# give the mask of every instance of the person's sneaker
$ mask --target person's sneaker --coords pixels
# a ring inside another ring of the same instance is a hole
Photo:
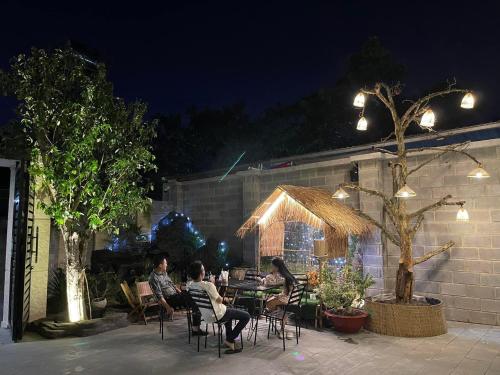
[[[289,340],[293,340],[291,339],[295,338],[295,333],[291,331],[286,331],[286,339]]]
[[[192,336],[207,336],[208,334],[208,332],[206,331],[204,331],[200,329],[201,330],[194,331],[193,329],[192,334]]]

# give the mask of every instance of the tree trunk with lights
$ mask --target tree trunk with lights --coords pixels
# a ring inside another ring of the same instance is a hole
[[[429,109],[429,101],[434,98],[455,93],[468,93],[467,90],[456,89],[451,85],[445,90],[432,93],[414,102],[407,107],[403,114],[399,113],[394,99],[400,92],[400,86],[391,87],[383,83],[377,83],[372,90],[361,90],[362,94],[376,97],[390,112],[395,129],[387,139],[394,136],[398,150],[392,151],[381,148],[374,148],[374,150],[389,155],[390,160],[389,165],[392,176],[392,194],[389,195],[382,191],[370,189],[354,184],[344,184],[343,187],[355,190],[382,199],[385,214],[388,218],[387,222],[376,220],[367,214],[360,212],[358,213],[378,228],[385,237],[400,249],[399,265],[396,277],[396,287],[395,291],[396,301],[400,303],[410,303],[413,295],[414,271],[414,266],[427,260],[447,250],[454,245],[452,240],[437,249],[417,258],[413,257],[412,248],[412,242],[422,223],[426,212],[434,210],[446,205],[456,205],[463,206],[464,201],[451,201],[451,195],[447,195],[434,203],[413,212],[409,212],[405,198],[395,197],[401,189],[406,187],[408,177],[433,161],[448,153],[456,153],[464,155],[472,160],[481,168],[481,163],[466,151],[468,143],[464,143],[440,147],[426,147],[415,149],[406,149],[405,140],[405,133],[409,126],[414,122],[418,124],[422,117]],[[408,167],[407,158],[413,154],[429,150],[433,152],[428,158],[418,165],[410,169]]]

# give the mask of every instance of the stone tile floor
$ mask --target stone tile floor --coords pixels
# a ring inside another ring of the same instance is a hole
[[[283,353],[281,341],[276,336],[268,340],[262,326],[255,348],[246,340],[244,351],[240,354],[217,357],[216,337],[210,336],[207,349],[202,348],[197,354],[195,343],[188,345],[184,318],[169,323],[166,340],[162,342],[158,332],[158,323],[152,321],[148,326],[136,325],[90,337],[53,340],[39,340],[0,345],[0,375],[106,374],[135,375],[158,374],[302,374],[427,374],[500,374],[500,327],[449,322],[449,333],[438,337],[414,339],[383,336],[364,331],[356,335],[342,335],[330,330],[318,331],[304,329],[298,346],[292,341],[287,341],[287,350]]]

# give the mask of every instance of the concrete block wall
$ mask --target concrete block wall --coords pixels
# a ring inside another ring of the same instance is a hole
[[[451,154],[434,161],[421,169],[408,179],[408,185],[418,193],[416,197],[408,200],[408,206],[411,211],[427,206],[448,194],[452,195],[454,200],[466,200],[465,206],[470,216],[470,223],[456,223],[457,206],[446,206],[434,211],[427,213],[422,227],[415,237],[413,250],[416,257],[436,249],[449,240],[453,240],[456,244],[451,250],[420,264],[415,267],[415,293],[439,298],[444,301],[446,309],[446,317],[451,320],[488,324],[500,325],[500,153],[500,149],[496,140],[479,142],[471,147],[470,153],[480,160],[491,175],[490,179],[478,180],[468,178],[467,173],[476,167],[475,163],[463,155]],[[387,257],[384,268],[385,287],[387,292],[393,292],[399,255],[399,249],[387,242]],[[421,155],[410,160],[410,165],[414,166],[427,159],[430,155]],[[381,166],[387,182],[390,173],[386,163]],[[391,190],[386,186],[385,192],[391,195]]]
[[[500,325],[500,140],[494,139],[489,141],[473,142],[469,151],[483,163],[491,175],[490,179],[478,181],[467,178],[467,173],[475,167],[474,163],[463,156],[452,154],[430,163],[409,178],[408,183],[417,193],[417,197],[408,200],[408,207],[412,211],[428,205],[448,194],[452,194],[455,199],[468,201],[465,206],[470,215],[470,223],[456,223],[457,206],[448,206],[427,214],[423,226],[414,239],[414,256],[420,256],[453,239],[456,245],[449,251],[415,267],[415,293],[436,297],[445,301],[447,318],[453,320]],[[165,202],[166,206],[182,210],[189,215],[205,235],[228,240],[232,251],[240,251],[246,264],[253,264],[255,259],[255,239],[250,236],[244,241],[237,239],[233,234],[256,206],[279,184],[322,187],[334,191],[340,183],[350,181],[349,172],[354,163],[358,163],[360,185],[370,188],[383,189],[388,195],[392,194],[391,176],[387,158],[379,152],[273,170],[239,172],[218,183],[216,178],[169,183],[175,185]],[[376,284],[368,293],[393,292],[400,250],[376,232],[362,243],[364,269],[374,276]],[[381,202],[375,197],[350,192],[351,197],[345,202],[353,207],[362,209],[377,219],[385,220]],[[410,168],[427,159],[429,154],[416,156],[409,160]]]

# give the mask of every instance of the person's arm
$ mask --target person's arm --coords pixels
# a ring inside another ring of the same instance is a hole
[[[163,295],[163,293],[159,284],[158,280],[154,277],[150,277],[149,282],[151,288],[157,300],[165,309],[169,315],[173,313],[173,308],[168,304]]]
[[[210,282],[206,282],[206,283],[208,286],[206,290],[211,299],[220,304],[221,303],[223,302],[223,298],[218,293],[214,284]]]

